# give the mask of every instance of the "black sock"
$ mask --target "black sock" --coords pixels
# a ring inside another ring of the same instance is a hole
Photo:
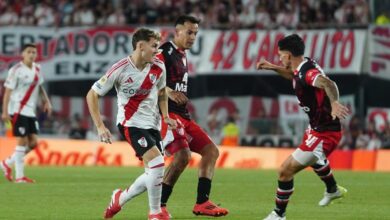
[[[172,192],[173,188],[173,186],[168,185],[164,183],[162,183],[162,190],[161,203],[161,207],[165,207],[168,200]]]
[[[197,204],[201,204],[205,202],[209,199],[209,196],[211,188],[211,180],[207,178],[203,177],[200,177],[199,179],[197,193]]]
[[[289,181],[285,181],[287,182],[282,181],[278,181],[278,188],[276,194],[276,198],[275,202],[276,204],[276,208],[273,210],[281,217],[285,215],[287,204],[288,206],[289,198],[292,194],[294,190],[294,185],[293,180]]]
[[[337,184],[333,175],[330,167],[328,161],[325,161],[325,165],[316,164],[311,167],[313,168],[315,173],[319,176],[324,183],[325,183],[326,187],[328,193],[333,193],[337,191]]]

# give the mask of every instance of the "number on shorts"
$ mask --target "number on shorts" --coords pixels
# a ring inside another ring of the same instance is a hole
[[[312,146],[318,139],[318,137],[314,136],[311,134],[309,134],[307,139],[305,141],[306,146],[310,147],[308,148],[312,147]]]

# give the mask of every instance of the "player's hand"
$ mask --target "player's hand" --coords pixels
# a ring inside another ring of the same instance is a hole
[[[9,112],[3,112],[1,115],[1,119],[5,122],[10,121],[12,120],[8,113]]]
[[[336,117],[340,119],[344,119],[349,115],[349,111],[348,108],[341,104],[337,101],[335,101],[331,103],[332,110],[331,113],[333,120],[337,118]]]
[[[177,124],[176,120],[166,117],[165,119],[164,117],[164,122],[168,124],[168,128],[172,130],[177,128]]]
[[[111,144],[112,143],[111,138],[112,140],[112,136],[109,130],[103,125],[103,126],[97,128],[99,137],[101,142],[107,143]]]
[[[275,65],[267,61],[268,60],[261,59],[258,63],[257,61],[256,68],[258,70],[274,70]]]
[[[43,107],[43,111],[50,117],[52,114],[52,107],[51,103],[47,102],[45,102]]]
[[[177,91],[172,91],[168,93],[169,98],[173,101],[177,103],[179,105],[183,105],[187,103],[188,102],[188,98],[181,92]]]

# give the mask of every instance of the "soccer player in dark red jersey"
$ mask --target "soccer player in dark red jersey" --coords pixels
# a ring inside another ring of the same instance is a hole
[[[282,76],[292,81],[293,87],[301,108],[308,114],[309,120],[309,126],[305,133],[301,144],[284,162],[279,170],[278,186],[276,194],[276,208],[264,219],[269,220],[279,220],[286,219],[285,214],[287,205],[290,197],[294,190],[294,185],[293,181],[294,175],[306,167],[311,166],[317,174],[326,185],[326,191],[323,198],[319,203],[320,206],[326,206],[333,200],[343,197],[347,190],[342,187],[337,185],[328,162],[327,158],[337,146],[342,136],[341,131],[340,119],[345,119],[348,115],[348,109],[339,102],[339,93],[336,83],[329,79],[325,74],[321,67],[313,60],[304,56],[305,45],[301,37],[296,34],[292,34],[282,39],[278,43],[278,52],[283,66],[275,65],[264,60],[257,63],[257,69],[263,69],[275,71]]]
[[[169,100],[169,118],[178,120],[178,128],[174,130],[169,130],[166,136],[173,136],[173,141],[166,145],[165,152],[174,156],[173,161],[166,170],[163,182],[161,203],[163,211],[167,212],[166,205],[175,184],[187,165],[191,157],[191,151],[200,154],[202,158],[199,165],[199,175],[196,204],[193,209],[193,213],[197,215],[216,216],[214,217],[228,215],[228,210],[224,208],[219,207],[209,200],[212,179],[214,172],[216,161],[219,155],[219,151],[217,147],[206,133],[195,121],[191,119],[187,106],[188,76],[188,65],[187,61],[186,50],[190,49],[195,42],[199,27],[198,26],[200,20],[192,16],[184,15],[178,18],[175,24],[175,32],[174,39],[161,45],[162,54],[167,73],[167,84]]]

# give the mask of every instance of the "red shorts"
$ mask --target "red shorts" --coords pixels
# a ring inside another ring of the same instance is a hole
[[[178,128],[172,131],[173,137],[173,141],[172,141],[166,145],[165,150],[171,155],[172,155],[181,149],[188,148],[194,152],[200,153],[203,148],[207,145],[213,143],[211,139],[201,127],[193,120],[189,120],[182,117],[174,113],[169,113],[170,118],[176,120],[178,124]],[[167,133],[167,125],[164,123],[162,123],[161,135],[163,140],[166,139]]]
[[[318,147],[322,147],[322,151],[325,155],[326,156],[330,155],[337,146],[342,136],[342,132],[340,131],[333,131],[317,132],[311,129],[307,129],[302,140],[302,142],[299,147],[302,151],[307,151],[311,152],[315,151]]]

